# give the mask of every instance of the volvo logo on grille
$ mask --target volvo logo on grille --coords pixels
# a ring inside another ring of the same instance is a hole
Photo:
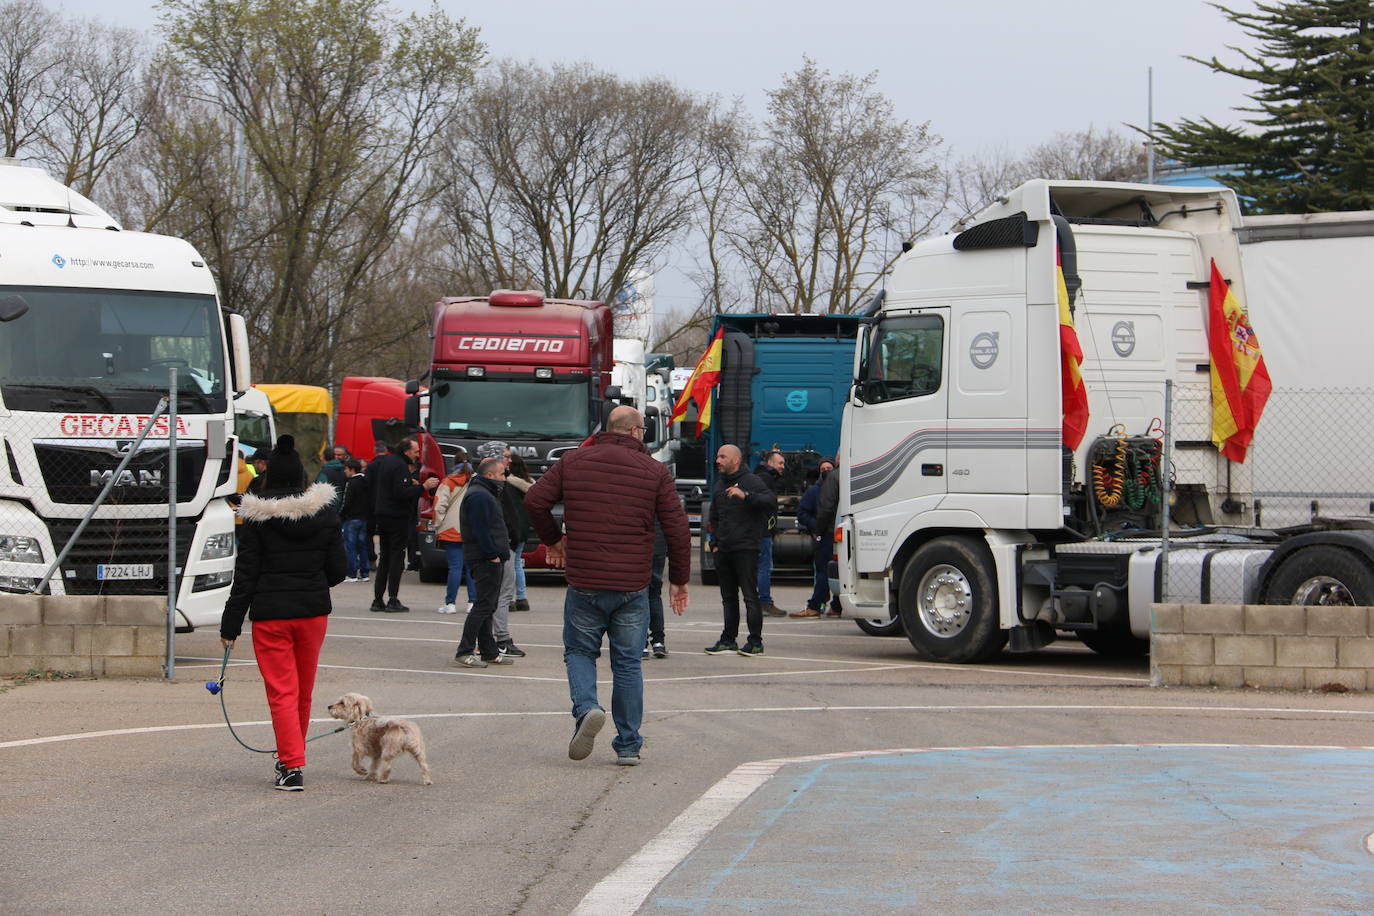
[[[115,486],[122,487],[159,487],[163,485],[163,474],[161,470],[146,470],[132,471],[126,469],[120,473],[115,482]],[[90,469],[89,474],[90,484],[94,487],[102,487],[114,477],[114,470],[106,470]]]

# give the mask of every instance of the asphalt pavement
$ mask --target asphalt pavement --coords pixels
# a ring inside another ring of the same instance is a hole
[[[850,621],[766,620],[764,657],[708,656],[700,651],[718,636],[721,606],[715,590],[693,585],[687,617],[669,620],[669,658],[647,660],[643,766],[616,767],[609,723],[585,762],[566,757],[571,724],[561,658],[561,586],[547,582],[531,586],[532,612],[511,615],[512,634],[529,655],[511,667],[465,670],[450,664],[463,618],[436,614],[442,590],[407,577],[402,592],[409,614],[369,614],[367,586],[339,586],[315,695],[319,732],[329,731],[324,707],[344,692],[366,692],[382,714],[410,716],[425,731],[435,785],[422,787],[413,760],[398,758],[391,785],[367,783],[350,772],[347,735],[313,741],[303,794],[272,791],[270,758],[236,745],[203,682],[219,675],[218,639],[211,631],[178,636],[176,680],[47,680],[0,684],[2,912],[54,912],[527,913],[1086,912],[1359,912],[1374,909],[1374,795],[1369,788],[1374,701],[1369,696],[1149,688],[1146,661],[1102,659],[1072,642],[974,667],[919,662],[905,640],[864,637]],[[262,748],[272,739],[247,637],[235,650],[223,698],[241,737]],[[799,609],[807,590],[791,584],[774,589],[780,605]],[[609,672],[602,664],[602,702],[609,705]]]

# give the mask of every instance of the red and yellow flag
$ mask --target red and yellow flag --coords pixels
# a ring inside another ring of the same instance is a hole
[[[1211,356],[1212,441],[1227,459],[1240,463],[1244,461],[1256,427],[1272,388],[1258,339],[1250,325],[1248,317],[1212,260],[1209,290],[1209,344]]]
[[[1080,367],[1084,357],[1074,326],[1064,274],[1056,253],[1057,264],[1056,271],[1061,359],[1062,441],[1069,449],[1076,449],[1085,435],[1089,417],[1088,398]]]
[[[686,415],[689,403],[695,401],[698,407],[698,417],[695,434],[699,436],[711,424],[712,392],[719,381],[722,363],[724,327],[720,327],[695,368],[689,380],[675,404],[671,420],[676,421],[683,419]]]

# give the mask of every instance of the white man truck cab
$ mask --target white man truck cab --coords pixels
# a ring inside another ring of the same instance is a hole
[[[39,170],[0,160],[0,590],[23,593],[36,588],[108,481],[114,486],[45,588],[52,595],[166,595],[168,589],[169,421],[160,418],[122,472],[115,472],[168,390],[171,367],[178,369],[176,432],[177,603],[179,628],[217,624],[231,582],[235,556],[233,512],[223,498],[234,492],[233,394],[247,387],[247,347],[242,318],[222,316],[214,280],[202,257],[184,240],[123,230],[109,214]],[[234,362],[226,345],[226,323],[233,329]]]
[[[971,220],[962,232],[919,242],[898,260],[856,355],[855,381],[843,416],[837,556],[841,600],[847,615],[865,619],[867,632],[904,633],[922,657],[959,663],[985,659],[1010,643],[1013,650],[1037,649],[1067,629],[1099,652],[1139,652],[1150,634],[1150,603],[1161,600],[1160,473],[1167,379],[1202,392],[1203,407],[1188,416],[1207,416],[1209,271],[1212,260],[1243,303],[1235,194],[1226,189],[1037,180],[1021,186]],[[1190,536],[1173,540],[1169,593],[1220,603],[1374,602],[1374,531],[1265,532],[1250,527],[1247,466],[1228,462],[1211,444],[1208,424],[1179,422],[1170,445],[1175,528],[1186,503]],[[1080,370],[1090,407],[1087,433],[1073,450],[1064,446],[1059,278],[1060,262],[1084,359]],[[1096,497],[1091,481],[1118,448],[1139,456],[1144,475],[1138,499],[1111,504]],[[1312,572],[1315,552],[1336,546],[1343,563]],[[1316,575],[1333,580],[1337,588],[1303,589]]]

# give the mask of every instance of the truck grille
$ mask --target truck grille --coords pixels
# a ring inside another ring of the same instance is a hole
[[[35,449],[39,467],[50,498],[56,503],[90,505],[125,457],[116,447],[35,442]],[[106,500],[105,505],[132,505],[165,504],[168,500],[168,451],[165,447],[139,450],[119,477]],[[199,486],[205,463],[204,445],[197,442],[178,448],[177,485],[179,503],[192,499]]]
[[[168,519],[92,519],[64,560],[60,574],[68,595],[165,595],[168,587],[167,553]],[[100,580],[96,578],[98,563],[152,564],[153,578],[138,580]],[[177,527],[177,566],[184,569],[195,530],[195,520],[179,520]],[[76,530],[79,519],[55,519],[47,522],[55,551],[60,551]]]

